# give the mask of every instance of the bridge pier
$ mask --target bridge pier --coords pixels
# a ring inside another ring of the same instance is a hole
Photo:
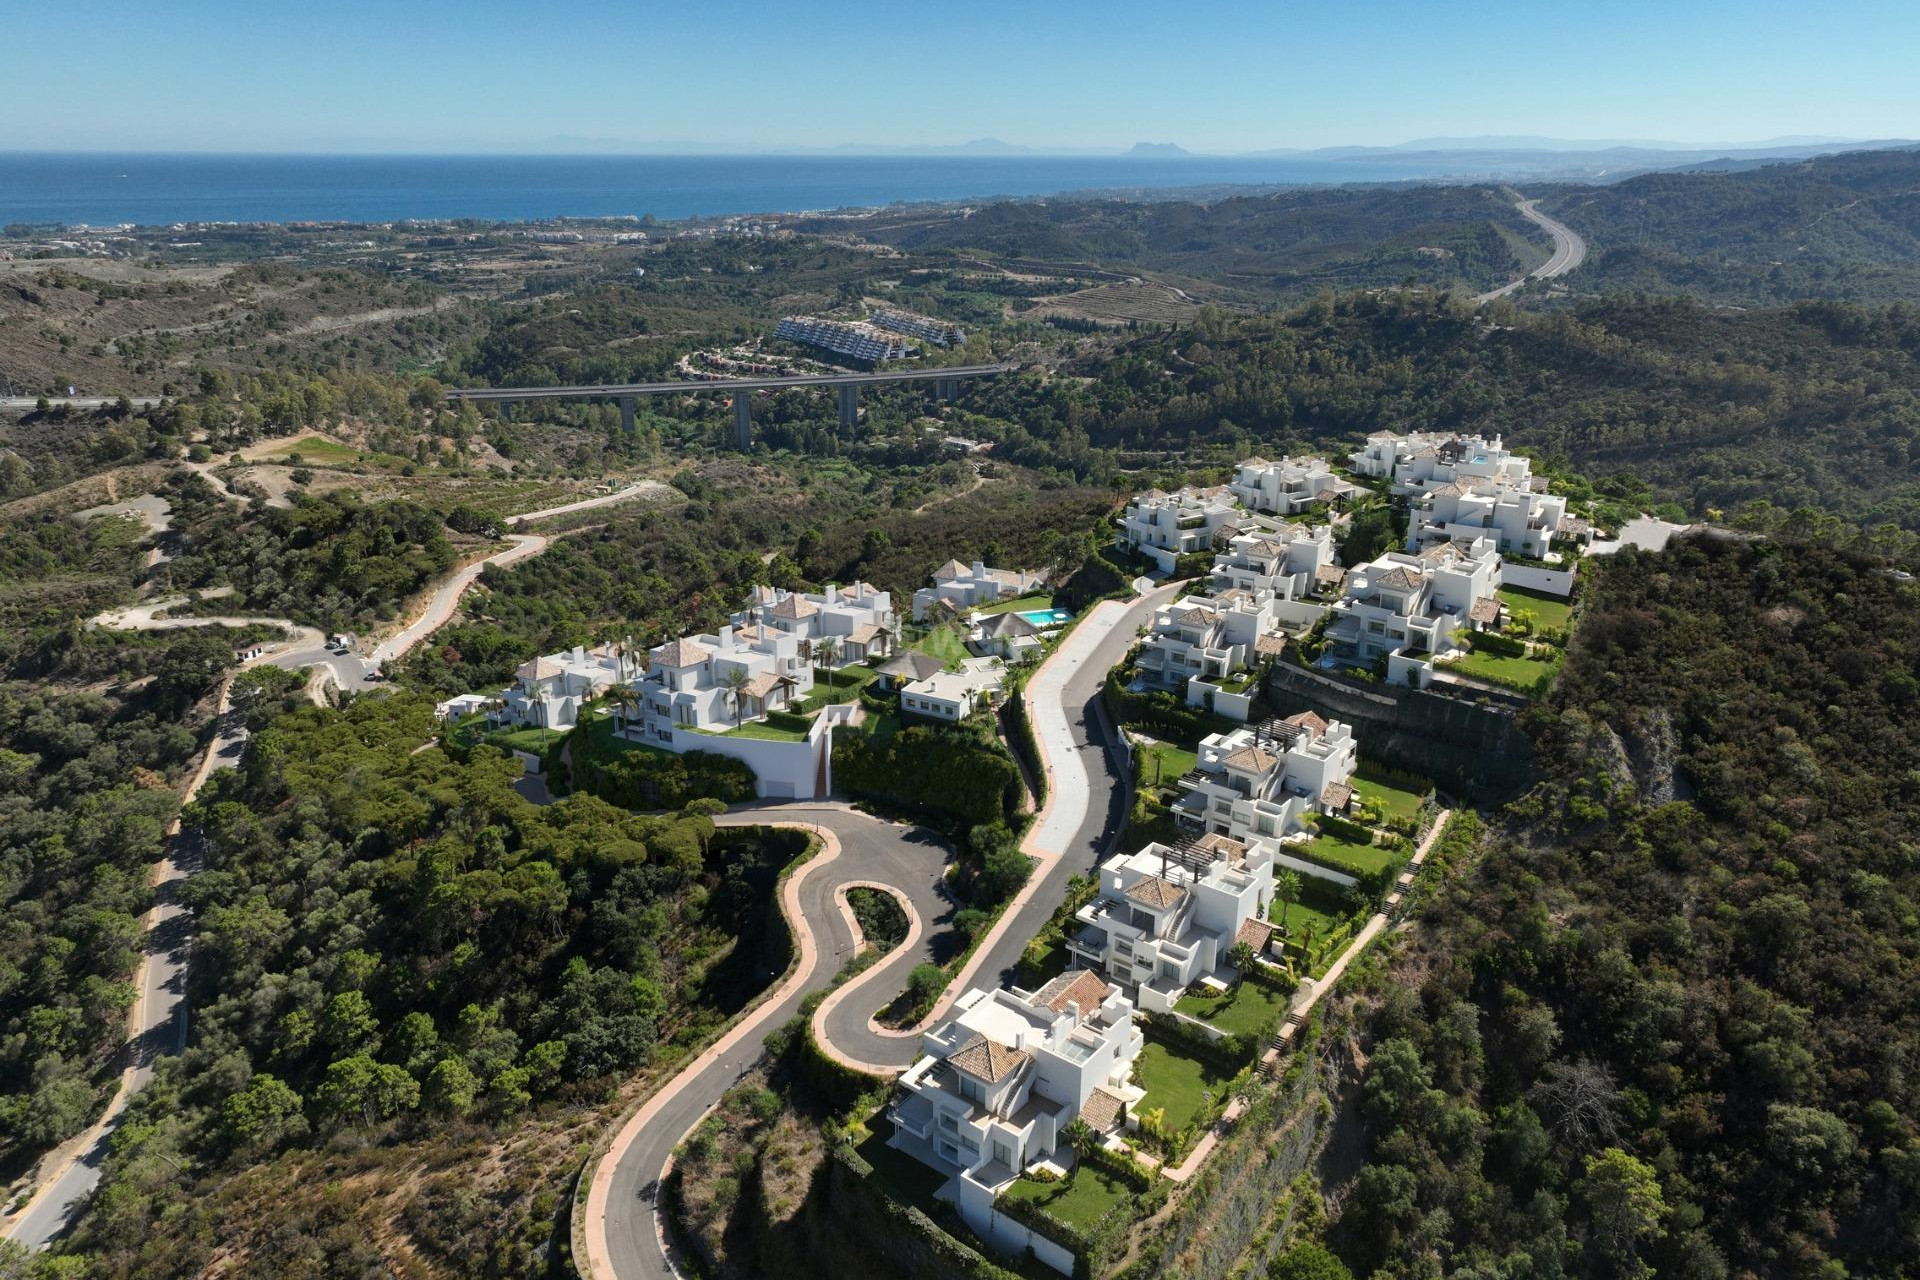
[[[636,433],[636,406],[637,402],[635,397],[622,397],[619,402],[621,411],[622,426],[625,432],[630,435]]]
[[[958,379],[943,378],[935,380],[935,399],[945,402],[955,400],[958,394]]]
[[[848,383],[838,386],[839,418],[839,425],[844,431],[856,428],[858,421],[858,385]]]
[[[744,389],[735,393],[733,401],[736,447],[743,452],[750,452],[752,444],[751,435],[750,402],[750,393]]]

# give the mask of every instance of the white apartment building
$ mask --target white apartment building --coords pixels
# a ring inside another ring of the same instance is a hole
[[[1212,550],[1215,531],[1238,514],[1233,495],[1225,486],[1208,488],[1188,487],[1171,494],[1157,489],[1135,496],[1117,519],[1119,529],[1115,544],[1121,549],[1139,552],[1153,559],[1162,571],[1172,573],[1178,555]]]
[[[917,338],[939,347],[958,345],[965,341],[966,334],[963,328],[953,323],[893,308],[875,308],[870,311],[870,322],[879,328]]]
[[[1392,480],[1395,494],[1412,494],[1451,482],[1466,485],[1479,482],[1493,482],[1516,488],[1527,488],[1531,475],[1529,459],[1507,451],[1500,436],[1465,435],[1448,432],[1416,432],[1404,434],[1381,432],[1370,435],[1364,448],[1348,457],[1355,474]]]
[[[1207,706],[1222,715],[1245,720],[1253,698],[1253,669],[1259,658],[1259,640],[1274,630],[1273,599],[1232,588],[1212,597],[1191,596],[1169,602],[1156,611],[1150,632],[1134,660],[1144,681],[1182,694],[1188,705]]]
[[[1295,515],[1314,503],[1330,500],[1349,491],[1352,487],[1336,475],[1323,457],[1309,456],[1283,458],[1277,462],[1255,457],[1238,464],[1236,478],[1228,485],[1232,493],[1248,510],[1281,516]]]
[[[1325,634],[1328,644],[1327,658],[1340,665],[1371,666],[1382,657],[1388,658],[1388,683],[1423,686],[1431,672],[1431,657],[1456,647],[1453,635],[1462,628],[1482,629],[1497,622],[1502,571],[1499,554],[1490,539],[1482,537],[1469,544],[1439,543],[1417,554],[1392,552],[1347,572],[1343,597],[1332,605]]]
[[[1248,846],[1225,836],[1209,835],[1178,849],[1155,842],[1136,852],[1114,856],[1100,866],[1098,895],[1076,913],[1077,929],[1069,935],[1069,949],[1076,961],[1098,970],[1130,992],[1139,1009],[1168,1012],[1187,987],[1222,965],[1248,920],[1264,920],[1273,896],[1273,854],[1264,846]]]
[[[932,586],[916,590],[912,602],[912,616],[915,622],[924,621],[930,608],[938,602],[959,613],[1040,590],[1044,583],[1043,573],[990,568],[977,559],[968,565],[952,559],[933,572]]]
[[[895,1129],[889,1143],[958,1181],[951,1184],[962,1216],[985,1239],[999,1239],[992,1202],[1029,1165],[1061,1155],[1061,1132],[1076,1118],[1084,1119],[1100,1133],[1111,1133],[1123,1123],[1126,1106],[1143,1095],[1128,1079],[1144,1042],[1133,1021],[1133,1005],[1121,991],[1090,970],[1076,968],[1031,991],[970,989],[956,1004],[952,1018],[923,1036],[923,1055],[900,1077],[890,1116]]]
[[[1316,875],[1340,879],[1321,866],[1288,857],[1283,842],[1304,832],[1312,815],[1345,812],[1353,797],[1351,779],[1358,765],[1357,742],[1348,724],[1306,711],[1256,726],[1210,735],[1201,742],[1196,767],[1178,780],[1182,792],[1171,808],[1180,827],[1195,834],[1225,837],[1272,855],[1281,864]]]
[[[781,319],[776,326],[775,337],[820,349],[856,360],[874,362],[900,358],[912,354],[914,348],[901,338],[866,323],[839,321],[809,316],[789,316]]]
[[[638,664],[629,659],[621,647],[609,644],[589,650],[576,646],[572,651],[537,657],[524,663],[515,671],[516,683],[502,694],[492,714],[493,723],[565,730],[576,725],[581,706],[614,684],[638,675]]]
[[[795,593],[762,585],[753,587],[747,607],[731,616],[735,627],[784,635],[808,643],[804,653],[819,663],[829,641],[834,667],[886,657],[892,651],[898,627],[889,594],[860,580],[843,587],[829,584],[821,593]]]
[[[1560,534],[1567,517],[1567,499],[1535,487],[1514,487],[1493,481],[1467,482],[1451,481],[1423,490],[1414,500],[1410,514],[1407,547],[1416,552],[1440,542],[1471,543],[1482,537],[1491,539],[1502,554],[1548,559],[1552,539]]]
[[[1275,626],[1296,629],[1310,627],[1326,609],[1322,596],[1337,589],[1342,576],[1338,567],[1331,527],[1281,523],[1261,518],[1246,524],[1230,535],[1226,548],[1215,559],[1210,586],[1215,597],[1233,591],[1245,592],[1268,602]]]
[[[743,721],[761,719],[770,711],[785,709],[802,698],[813,688],[813,663],[801,653],[799,637],[763,628],[725,626],[716,633],[683,638],[652,649],[645,678],[639,685],[640,713],[630,734],[658,746],[673,747],[676,728],[720,733]]]

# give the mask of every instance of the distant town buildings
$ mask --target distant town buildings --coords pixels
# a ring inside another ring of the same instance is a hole
[[[913,347],[903,339],[869,324],[831,320],[808,316],[789,316],[780,320],[774,332],[777,338],[813,347],[854,360],[876,362],[905,357],[913,352]]]

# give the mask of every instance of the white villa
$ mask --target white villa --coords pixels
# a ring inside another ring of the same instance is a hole
[[[565,730],[575,726],[581,706],[613,685],[638,675],[638,666],[620,646],[609,644],[589,650],[577,646],[569,652],[539,656],[524,663],[515,671],[516,683],[501,694],[491,716],[494,723]]]
[[[1201,742],[1196,767],[1178,780],[1182,793],[1171,808],[1180,827],[1198,835],[1217,835],[1272,854],[1282,864],[1320,876],[1333,876],[1327,869],[1286,856],[1284,841],[1304,832],[1311,815],[1345,812],[1354,796],[1350,780],[1358,765],[1357,743],[1349,726],[1338,720],[1329,721],[1310,711],[1208,737]]]
[[[1036,591],[1044,584],[1044,575],[1040,573],[989,568],[976,559],[969,566],[952,559],[932,574],[933,586],[916,590],[912,603],[912,617],[915,622],[924,621],[930,608],[937,603],[943,603],[956,613],[965,613],[972,609]]]
[[[1519,555],[1537,559],[1549,558],[1551,540],[1560,535],[1568,514],[1566,498],[1546,492],[1537,479],[1531,487],[1514,487],[1491,481],[1446,483],[1424,490],[1414,501],[1410,515],[1407,548],[1416,552],[1441,542],[1471,543],[1482,537],[1491,539],[1503,555]]]
[[[1331,607],[1326,632],[1329,657],[1346,665],[1370,666],[1384,656],[1388,659],[1387,682],[1423,687],[1431,673],[1431,657],[1456,647],[1452,636],[1462,628],[1483,629],[1497,623],[1500,606],[1496,593],[1502,584],[1502,564],[1491,539],[1482,537],[1469,544],[1443,542],[1417,554],[1391,552],[1347,572],[1343,597]]]
[[[1216,556],[1210,584],[1215,596],[1237,590],[1271,602],[1275,622],[1282,627],[1308,628],[1324,611],[1325,605],[1310,598],[1325,589],[1338,586],[1341,579],[1331,527],[1281,523],[1260,519],[1230,536],[1226,549]]]
[[[746,608],[732,616],[733,627],[746,631],[750,641],[759,633],[777,633],[809,644],[805,654],[819,661],[816,650],[831,647],[834,667],[884,657],[892,651],[898,628],[889,593],[858,581],[844,587],[828,585],[822,593],[797,593],[765,586],[754,586]]]
[[[1507,450],[1500,436],[1463,435],[1449,432],[1416,432],[1404,434],[1378,432],[1369,436],[1365,448],[1348,457],[1355,474],[1391,480],[1394,494],[1407,495],[1449,483],[1468,485],[1484,481],[1525,489],[1531,477],[1530,460]]]
[[[1181,693],[1189,705],[1210,706],[1217,712],[1245,720],[1252,699],[1251,670],[1258,658],[1260,639],[1272,629],[1274,619],[1270,601],[1262,600],[1247,591],[1231,590],[1214,597],[1194,596],[1173,600],[1156,611],[1149,635],[1136,657],[1136,667],[1147,682]]]
[[[902,710],[921,716],[953,723],[965,720],[981,708],[982,699],[1000,690],[1004,683],[1004,664],[999,658],[980,657],[962,660],[957,671],[937,670],[928,676],[900,685],[900,703]]]
[[[1353,487],[1335,474],[1325,459],[1317,456],[1286,457],[1277,462],[1255,457],[1238,464],[1236,478],[1228,485],[1232,494],[1249,510],[1281,516],[1291,516],[1318,502],[1327,501],[1351,491]]]
[[[784,709],[810,692],[814,681],[812,662],[801,654],[797,637],[760,628],[725,626],[716,633],[683,638],[657,647],[650,652],[648,672],[639,686],[640,713],[635,722],[641,739],[667,746],[676,727],[719,732],[732,727],[739,721],[761,719],[770,711]]]
[[[1266,942],[1265,928],[1245,928],[1263,922],[1273,897],[1273,856],[1268,848],[1210,834],[1177,849],[1155,842],[1136,852],[1113,856],[1100,867],[1098,897],[1075,913],[1079,928],[1069,936],[1069,951],[1076,961],[1097,969],[1131,992],[1138,1008],[1167,1012],[1188,986],[1221,966],[1244,930]]]
[[[1188,487],[1171,494],[1157,489],[1135,496],[1117,519],[1119,530],[1115,543],[1120,549],[1137,551],[1153,559],[1162,571],[1172,573],[1178,555],[1211,550],[1215,531],[1238,513],[1233,495],[1225,486],[1208,488]]]
[[[1133,1005],[1124,994],[1088,969],[1076,969],[1055,978],[1036,991],[972,989],[960,998],[951,1019],[923,1035],[923,1055],[898,1079],[899,1092],[889,1112],[895,1129],[889,1143],[956,1180],[949,1184],[962,1216],[982,1237],[1017,1248],[1026,1243],[1024,1231],[1003,1232],[993,1208],[994,1197],[1030,1165],[1055,1158],[1063,1147],[1061,1132],[1077,1117],[1105,1135],[1122,1127],[1127,1106],[1143,1094],[1128,1081],[1144,1040],[1133,1023]],[[1057,1268],[1062,1259],[1043,1254]]]
[[[969,628],[966,644],[969,651],[978,656],[996,656],[1010,663],[1037,660],[1044,647],[1040,628],[1019,613],[1004,612],[983,616]]]

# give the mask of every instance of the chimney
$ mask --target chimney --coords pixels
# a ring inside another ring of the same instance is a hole
[[[734,645],[734,630],[732,624],[722,626],[719,630],[718,635],[721,649],[731,649]]]
[[[1016,1030],[1012,1047],[1016,1051],[1024,1051],[1027,1037],[1027,1029],[1023,1027]]]
[[[582,646],[576,645],[572,651],[572,659],[575,664],[583,664],[585,660],[585,652]]]
[[[1081,1009],[1078,1000],[1070,1000],[1067,1004],[1067,1012],[1076,1024],[1080,1022],[1081,1018]]]
[[[975,559],[971,564],[971,572],[973,576],[977,578],[985,576],[986,569],[983,561]]]

